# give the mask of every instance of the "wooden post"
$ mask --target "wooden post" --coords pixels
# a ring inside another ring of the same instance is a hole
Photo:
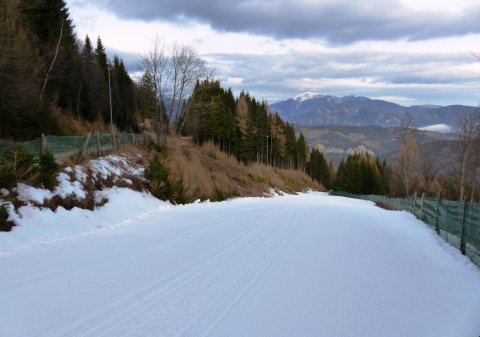
[[[421,200],[421,206],[420,213],[420,217],[419,217],[422,222],[423,220],[423,215],[424,201],[425,193],[422,193]]]
[[[415,214],[415,210],[416,202],[417,192],[415,192],[413,196],[411,211],[412,214]]]
[[[115,134],[112,128],[112,142],[113,150],[117,149],[116,148]]]
[[[126,146],[125,145],[125,139],[126,135],[125,137],[125,132],[123,132],[121,133],[122,141],[122,147]]]
[[[48,148],[47,138],[42,132],[41,143],[41,154],[45,154],[46,153]]]
[[[85,156],[91,136],[91,132],[89,132],[86,137],[85,141],[80,154],[80,158],[83,158]]]
[[[100,156],[102,155],[101,149],[100,136],[98,132],[94,132],[96,133],[96,139],[97,151],[97,155]]]
[[[465,255],[466,253],[465,232],[465,229],[466,225],[465,216],[467,204],[466,203],[466,198],[464,198],[461,202],[462,207],[461,214],[461,235],[460,248],[462,255]]]
[[[440,235],[439,228],[439,204],[441,201],[441,193],[439,193],[437,197],[436,209],[435,212],[435,229],[438,235],[439,233]]]

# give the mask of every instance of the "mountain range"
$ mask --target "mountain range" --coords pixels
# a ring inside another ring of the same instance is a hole
[[[388,161],[392,160],[401,142],[401,136],[402,130],[397,127],[363,126],[331,125],[311,126],[307,126],[297,125],[296,130],[303,133],[307,142],[310,147],[319,149],[327,159],[332,160],[337,166],[341,159],[345,159],[350,154],[357,152],[367,152],[380,158]],[[432,158],[436,162],[440,162],[445,155],[449,144],[457,139],[455,134],[451,133],[442,133],[419,130],[416,133],[416,140],[422,145],[422,149],[427,147]]]
[[[340,97],[309,92],[305,92],[292,98],[269,105],[271,110],[279,113],[281,117],[294,124],[308,126],[333,125],[363,126],[368,125],[388,127],[396,127],[401,126],[407,113],[410,113],[417,127],[427,127],[442,124],[452,127],[457,123],[458,115],[474,111],[477,107],[461,105],[440,106],[434,105],[419,105],[406,107],[391,102],[354,95]]]

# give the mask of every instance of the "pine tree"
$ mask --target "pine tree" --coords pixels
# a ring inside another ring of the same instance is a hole
[[[61,0],[21,0],[20,6],[23,16],[24,21],[34,35],[37,48],[44,61],[45,71],[42,90],[43,98],[51,101],[55,99],[59,106],[63,108],[72,110],[77,100],[77,96],[79,82],[78,47],[76,38],[73,27],[65,1]]]
[[[303,133],[300,133],[297,143],[297,149],[298,157],[297,161],[298,161],[297,167],[304,170],[307,162],[307,159],[308,147],[305,140]]]
[[[329,166],[322,152],[314,148],[311,153],[309,162],[307,166],[307,173],[315,180],[320,182],[326,189],[330,189],[332,186],[332,179]]]
[[[97,38],[97,43],[95,51],[96,60],[102,71],[105,77],[105,80],[108,80],[108,60],[104,46],[100,37]]]
[[[91,40],[87,34],[86,36],[82,52],[82,56],[89,62],[94,62],[95,60],[95,56]]]
[[[357,194],[384,194],[385,190],[382,184],[380,173],[377,165],[377,161],[367,154],[354,154],[348,156],[348,157],[345,163],[342,159],[338,169],[335,182],[335,189]]]
[[[286,168],[293,169],[297,168],[298,150],[297,143],[293,126],[287,123],[285,125],[285,145],[286,159],[285,157],[286,163]]]
[[[0,121],[0,136],[11,137],[17,139],[26,139],[39,137],[43,133],[58,133],[58,126],[52,115],[50,105],[40,101],[39,97],[41,86],[39,79],[45,75],[45,68],[43,59],[39,54],[37,47],[27,25],[23,23],[25,18],[19,9],[20,4],[19,0],[5,0],[0,7]]]

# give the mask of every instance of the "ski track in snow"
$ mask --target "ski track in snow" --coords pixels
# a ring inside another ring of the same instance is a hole
[[[328,196],[320,192],[293,196],[238,199],[221,203],[208,203],[176,207],[123,226],[23,249],[0,257],[0,337],[129,336],[147,337],[304,336],[347,336],[478,337],[480,333],[480,271],[456,251],[437,238],[432,231],[405,212],[390,212],[375,207],[369,202]]]

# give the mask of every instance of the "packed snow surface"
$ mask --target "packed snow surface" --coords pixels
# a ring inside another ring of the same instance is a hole
[[[410,214],[383,210],[368,202],[313,193],[269,198],[247,198],[218,203],[197,203],[185,206],[175,206],[157,201],[147,195],[115,189],[116,197],[110,203],[88,214],[78,210],[55,213],[33,209],[23,214],[23,222],[10,233],[3,233],[0,238],[0,337],[121,336],[189,336],[193,337],[268,336],[276,337],[349,336],[476,337],[480,335],[480,273],[477,268]],[[86,226],[88,235],[74,235],[62,240],[34,240],[28,237],[40,234],[28,228],[37,226],[52,227],[61,232],[73,225],[72,233],[81,233],[80,226]]]

